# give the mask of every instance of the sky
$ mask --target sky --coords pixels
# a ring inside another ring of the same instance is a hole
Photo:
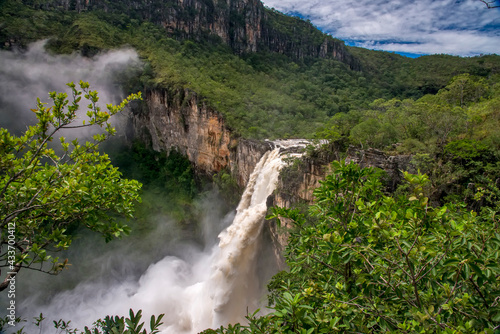
[[[426,54],[447,54],[465,56],[474,56],[482,54],[500,54],[500,8],[488,9],[485,4],[478,0],[330,0],[261,0],[265,5],[278,11],[307,19],[324,32],[345,41],[349,45],[378,50],[390,51],[413,57]],[[500,5],[500,0],[495,0],[494,5]]]

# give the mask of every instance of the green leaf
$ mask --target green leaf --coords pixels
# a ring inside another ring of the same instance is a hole
[[[470,266],[473,270],[479,277],[483,276],[483,274],[480,268],[475,264],[471,262],[469,264]]]
[[[449,259],[443,262],[443,266],[455,266],[461,262],[457,259],[452,258],[454,259]]]

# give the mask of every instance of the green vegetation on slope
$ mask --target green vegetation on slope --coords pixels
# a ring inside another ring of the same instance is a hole
[[[161,26],[122,14],[105,13],[97,10],[78,14],[55,9],[51,11],[35,10],[11,0],[5,2],[0,14],[6,21],[0,32],[1,41],[14,41],[22,45],[33,40],[50,37],[48,47],[52,52],[69,53],[78,50],[85,55],[91,56],[103,50],[129,45],[135,48],[147,63],[146,68],[137,86],[143,89],[165,88],[174,89],[190,89],[203,98],[208,105],[222,113],[230,127],[243,137],[263,139],[268,138],[299,137],[311,138],[316,130],[336,113],[367,108],[374,99],[409,98],[419,98],[428,93],[435,93],[446,85],[453,76],[464,72],[485,77],[498,73],[500,66],[500,57],[494,56],[467,59],[448,56],[436,56],[422,57],[415,60],[388,53],[371,51],[355,48],[348,49],[361,61],[362,71],[353,71],[339,61],[306,57],[295,60],[283,55],[268,52],[250,53],[238,56],[216,36],[206,36],[200,41],[176,40],[168,36]],[[288,36],[292,31],[299,33],[298,40],[290,40],[291,45],[300,48],[301,40],[314,41],[325,36],[305,22],[301,24],[290,24],[299,20],[269,10],[268,19],[278,33]],[[32,31],[22,27],[35,27]],[[301,54],[306,50],[296,49]],[[35,22],[32,17],[40,17]]]
[[[168,215],[182,226],[192,226],[196,221],[196,211],[194,207],[195,196],[201,192],[201,186],[196,184],[194,172],[189,161],[186,157],[175,151],[167,153],[154,151],[145,147],[144,143],[134,142],[131,148],[123,148],[112,155],[113,162],[127,178],[139,180],[143,185],[142,196],[143,202],[137,205],[137,212],[136,217],[140,223],[144,223],[147,218],[155,215],[162,216]]]
[[[273,312],[263,317],[249,317],[250,323],[245,326],[238,324],[215,330],[207,330],[203,333],[421,333],[498,333],[500,322],[500,288],[498,259],[500,255],[499,197],[495,196],[493,205],[477,212],[467,210],[464,204],[431,207],[427,192],[429,179],[426,175],[405,174],[408,190],[399,196],[384,194],[379,171],[369,168],[363,169],[353,163],[334,162],[332,172],[314,192],[315,200],[305,215],[296,209],[275,208],[270,218],[286,218],[289,236],[284,256],[291,271],[277,274],[269,285]]]
[[[413,154],[413,164],[431,177],[433,188],[430,199],[443,203],[450,200],[462,200],[479,188],[489,192],[493,191],[492,186],[500,176],[500,167],[498,163],[500,156],[500,87],[498,74],[493,75],[488,79],[467,74],[462,74],[453,78],[450,83],[435,95],[426,95],[418,99],[379,99],[372,102],[368,108],[337,114],[332,117],[326,126],[317,133],[317,137],[330,139],[344,145],[353,145],[363,148],[377,148],[393,154]]]

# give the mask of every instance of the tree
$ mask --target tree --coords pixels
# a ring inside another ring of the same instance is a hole
[[[98,151],[99,144],[117,132],[109,122],[111,116],[121,111],[130,101],[141,98],[139,94],[132,94],[118,105],[107,105],[107,111],[100,111],[98,93],[89,89],[89,84],[81,81],[79,90],[74,83],[68,84],[72,93],[71,99],[64,93],[50,92],[52,106],[48,106],[37,99],[37,107],[33,110],[38,120],[37,124],[30,127],[20,136],[12,135],[7,129],[0,128],[0,266],[3,278],[0,284],[0,291],[7,288],[21,268],[56,274],[68,266],[68,259],[61,261],[52,252],[70,247],[74,232],[79,228],[83,227],[102,234],[108,240],[128,233],[130,228],[114,220],[117,215],[132,217],[135,202],[139,201],[140,182],[122,179],[119,171],[111,165],[109,157]],[[81,145],[76,138],[69,142],[61,135],[62,131],[89,127],[103,128],[104,132],[93,135],[92,139]],[[89,102],[84,119],[80,121],[77,115],[82,96]],[[57,139],[60,143],[60,149],[54,143]]]
[[[273,278],[270,297],[275,312],[260,318],[250,317],[249,326],[231,326],[206,333],[407,333],[498,333],[500,329],[500,228],[498,198],[496,207],[487,209],[480,214],[465,209],[464,205],[431,206],[426,193],[428,179],[426,175],[405,173],[408,191],[400,196],[391,196],[384,194],[379,171],[371,168],[363,168],[353,163],[333,162],[332,171],[314,192],[315,202],[305,214],[296,209],[274,208],[272,216],[289,225],[289,235],[285,256],[290,271],[280,273]]]
[[[379,173],[370,168],[363,169],[352,163],[334,162],[333,171],[314,193],[316,200],[309,210],[309,218],[295,210],[275,208],[275,217],[285,217],[294,222],[286,252],[287,261],[290,267],[290,275],[303,277],[294,283],[281,278],[279,292],[275,298],[275,321],[297,333],[299,328],[312,329],[314,333],[337,331],[368,332],[393,332],[412,333],[417,332],[452,333],[493,333],[493,329],[500,325],[500,267],[497,260],[500,255],[500,223],[497,217],[498,207],[486,209],[482,215],[465,209],[463,205],[431,206],[425,193],[428,180],[426,175],[404,173],[410,190],[403,196],[389,196],[383,193]]]

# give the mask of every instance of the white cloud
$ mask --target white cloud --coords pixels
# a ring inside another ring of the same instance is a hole
[[[340,39],[355,41],[355,45],[390,51],[428,54],[433,53],[443,53],[466,56],[481,54],[495,53],[500,54],[500,11],[496,9],[488,10],[484,4],[477,0],[370,0],[345,1],[341,0],[311,0],[306,2],[299,0],[263,0],[265,5],[287,13],[298,14],[309,19],[322,30]]]

